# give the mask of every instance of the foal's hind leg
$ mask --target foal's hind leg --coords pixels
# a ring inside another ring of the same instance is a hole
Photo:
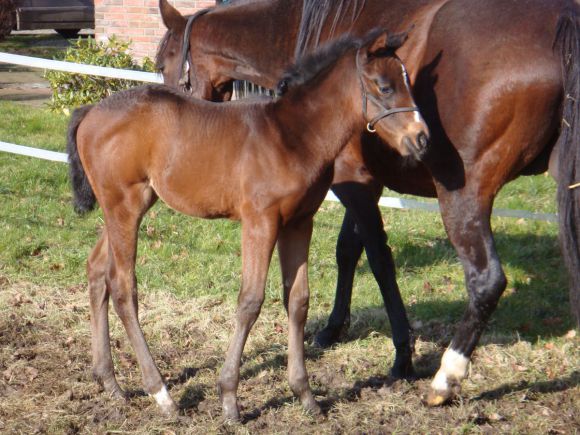
[[[278,240],[278,246],[284,290],[284,301],[289,315],[288,371],[289,383],[293,392],[300,400],[305,409],[314,413],[320,413],[320,409],[314,398],[308,382],[308,376],[304,359],[304,329],[307,318],[309,303],[309,293],[307,263],[313,223],[310,217],[301,222],[282,228]]]
[[[105,228],[90,255],[87,264],[87,272],[89,284],[90,299],[92,343],[93,373],[96,380],[102,385],[106,392],[116,397],[123,398],[124,395],[115,378],[113,362],[111,355],[108,316],[108,308],[110,292],[106,278],[109,257],[108,252],[109,248],[108,243],[107,231]]]
[[[260,312],[263,301],[268,269],[278,232],[278,213],[273,213],[249,211],[242,214],[242,284],[238,298],[238,303],[234,333],[227,351],[225,361],[219,377],[218,387],[223,409],[225,420],[239,420],[239,412],[236,394],[239,381],[239,374],[242,354],[248,335]]]
[[[177,407],[169,395],[159,372],[154,362],[149,350],[138,320],[138,308],[135,266],[138,227],[143,215],[156,200],[152,189],[136,184],[122,191],[111,194],[111,198],[123,198],[112,204],[108,204],[104,201],[100,201],[104,211],[109,237],[110,254],[111,259],[108,274],[111,286],[111,293],[116,311],[123,324],[136,355],[141,369],[145,391],[154,397],[164,413],[171,414],[177,412]]]

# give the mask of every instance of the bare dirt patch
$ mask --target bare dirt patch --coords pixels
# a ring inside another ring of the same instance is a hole
[[[131,393],[127,402],[114,401],[101,392],[91,378],[90,341],[87,295],[83,284],[66,288],[40,286],[0,279],[0,431],[8,433],[428,433],[466,432],[471,433],[573,433],[580,429],[580,362],[579,339],[575,331],[543,344],[533,344],[510,337],[484,336],[484,344],[479,348],[461,399],[448,407],[429,409],[420,404],[420,396],[427,388],[430,379],[424,378],[414,382],[397,381],[385,375],[392,361],[392,345],[385,335],[373,333],[365,338],[344,343],[326,351],[309,347],[307,364],[313,388],[325,412],[325,416],[313,418],[305,414],[293,398],[286,381],[286,323],[281,303],[268,301],[250,337],[245,353],[239,394],[243,408],[243,424],[223,425],[215,384],[230,334],[234,307],[220,298],[178,298],[166,293],[141,294],[140,318],[155,358],[183,412],[179,419],[166,419],[160,416],[152,399],[142,394],[140,375],[132,351],[115,315],[111,314],[113,351],[119,382]],[[427,376],[434,372],[443,348],[430,334],[431,324],[418,342],[415,360],[420,374]]]

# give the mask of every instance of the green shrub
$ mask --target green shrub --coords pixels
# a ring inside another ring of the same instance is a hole
[[[117,91],[129,88],[141,84],[140,82],[56,71],[46,71],[45,76],[50,84],[52,91],[52,97],[49,106],[54,110],[61,110],[67,113],[70,108],[97,102]],[[70,47],[66,51],[62,60],[71,62],[124,69],[147,71],[154,71],[154,63],[147,57],[140,66],[128,52],[130,43],[117,40],[113,36],[106,42],[97,42],[90,37],[87,39],[79,39]]]

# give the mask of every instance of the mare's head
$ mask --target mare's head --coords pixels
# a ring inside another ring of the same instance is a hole
[[[419,159],[425,153],[428,145],[429,131],[413,99],[405,67],[396,53],[407,39],[406,33],[391,35],[375,28],[361,41],[346,35],[305,56],[287,70],[278,84],[277,93],[281,95],[313,82],[324,71],[329,71],[335,65],[345,65],[339,69],[339,76],[333,76],[332,83],[337,85],[339,90],[327,91],[328,98],[337,99],[336,93],[343,90],[352,95],[352,109],[360,116],[362,128],[366,128],[367,132],[378,135],[381,139],[404,156],[411,155]]]
[[[250,68],[240,64],[229,51],[222,52],[224,34],[215,32],[216,28],[210,24],[205,15],[209,12],[233,8],[228,3],[199,11],[190,16],[184,16],[165,0],[159,0],[159,6],[162,20],[167,30],[159,45],[156,56],[156,67],[162,74],[166,85],[177,88],[195,97],[211,101],[221,102],[229,100],[232,95],[234,79],[231,72],[236,70],[236,78],[253,82],[262,75]],[[237,0],[234,5],[242,7],[253,2]],[[276,83],[272,77],[270,87]],[[240,43],[245,44],[242,39]]]
[[[164,83],[169,86],[180,89],[198,98],[215,101],[224,101],[230,98],[232,84],[230,79],[214,83],[214,75],[212,71],[212,63],[208,56],[199,62],[194,62],[191,56],[189,42],[191,28],[201,16],[208,12],[208,9],[200,11],[189,17],[185,17],[166,0],[160,0],[159,5],[162,20],[167,29],[159,45],[156,56],[156,66],[159,72],[163,75]]]
[[[407,33],[390,35],[385,32],[374,30],[368,34],[366,40],[356,53],[356,65],[360,80],[363,115],[367,124],[367,132],[376,133],[386,142],[404,156],[412,155],[417,158],[422,157],[427,150],[429,135],[429,130],[416,105],[411,92],[410,85],[406,69],[402,61],[397,55],[397,50],[407,41]]]

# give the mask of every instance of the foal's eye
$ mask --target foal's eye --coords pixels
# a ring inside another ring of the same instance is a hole
[[[384,85],[379,87],[379,90],[383,95],[388,96],[392,95],[394,92],[393,88],[387,85]]]

